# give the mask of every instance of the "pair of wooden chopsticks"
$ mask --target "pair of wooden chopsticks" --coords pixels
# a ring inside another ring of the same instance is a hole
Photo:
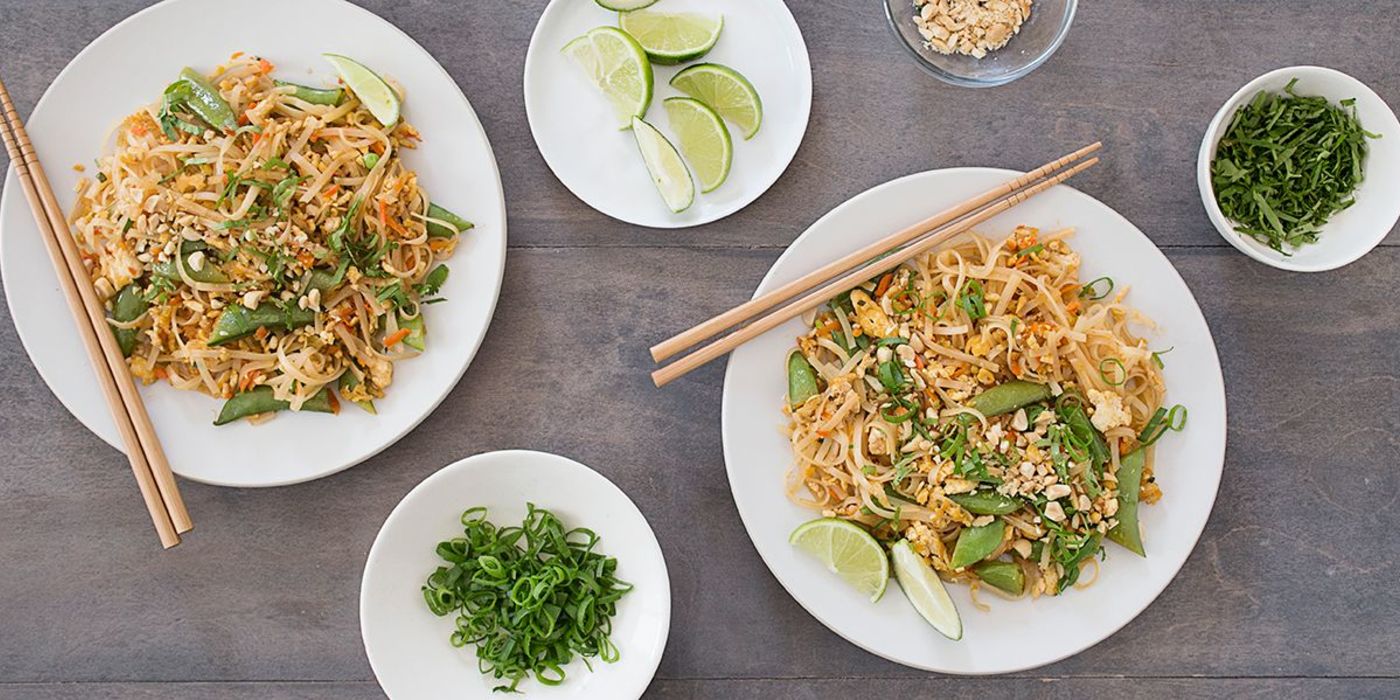
[[[96,375],[126,448],[131,467],[162,544],[167,549],[180,543],[180,535],[193,527],[172,472],[114,335],[110,330],[104,305],[94,290],[64,215],[22,122],[4,85],[0,81],[0,133],[53,263]]]
[[[715,341],[651,374],[658,388],[735,349],[740,345],[777,326],[968,231],[976,225],[1013,207],[1096,164],[1097,157],[1069,166],[1101,148],[1101,142],[1096,142],[976,196],[849,254],[774,290],[755,298],[656,345],[650,349],[653,360],[661,362],[702,341],[734,326],[740,327]],[[760,315],[775,306],[838,275],[842,276],[766,316]]]

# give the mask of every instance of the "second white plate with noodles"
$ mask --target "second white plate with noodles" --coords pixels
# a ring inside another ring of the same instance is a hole
[[[1148,606],[1175,576],[1194,546],[1211,512],[1222,470],[1226,436],[1226,412],[1223,380],[1211,333],[1188,287],[1165,256],[1132,224],[1103,203],[1068,187],[1062,185],[980,225],[979,233],[998,241],[1023,223],[1047,233],[1068,226],[1076,231],[1067,241],[1082,257],[1081,282],[1108,275],[1130,290],[1125,301],[1156,322],[1157,329],[1141,332],[1153,349],[1175,348],[1165,359],[1166,403],[1188,406],[1190,419],[1182,433],[1170,433],[1157,443],[1154,475],[1165,496],[1140,510],[1148,557],[1142,559],[1111,543],[1096,580],[1085,590],[1069,589],[1061,595],[1007,600],[984,591],[978,598],[991,608],[979,611],[964,584],[947,584],[965,626],[961,641],[948,641],[923,620],[893,582],[883,598],[874,604],[811,557],[787,543],[793,528],[821,514],[796,505],[787,495],[787,473],[795,459],[785,432],[786,355],[808,327],[800,320],[791,321],[738,349],[729,360],[724,386],[722,424],[727,473],[739,513],[754,544],[776,578],[805,609],[834,632],[872,653],[911,667],[947,673],[972,674],[1008,673],[1048,664],[1084,650],[1114,633]],[[842,204],[808,228],[776,262],[755,293],[766,292],[868,242],[1008,180],[1018,173],[991,168],[961,168],[917,173],[871,189]]]
[[[416,42],[382,18],[343,0],[252,0],[239,4],[239,16],[277,21],[235,21],[226,5],[212,0],[170,0],[133,15],[95,40],[62,71],[28,119],[29,131],[66,211],[72,207],[79,173],[69,168],[82,163],[91,178],[93,159],[106,150],[112,129],[126,116],[156,100],[186,65],[208,73],[238,50],[269,59],[281,79],[319,87],[335,83],[335,69],[321,57],[325,52],[349,55],[404,87],[403,117],[421,133],[423,142],[403,157],[433,200],[474,223],[448,261],[451,273],[441,293],[448,301],[426,307],[427,351],[396,365],[394,379],[374,416],[348,405],[337,415],[285,412],[265,424],[211,425],[223,401],[157,382],[142,392],[174,471],[187,478],[225,486],[273,486],[315,479],[359,463],[403,437],[447,396],[467,367],[485,335],[500,290],[506,250],[505,207],[493,150],[470,104],[447,72]],[[121,445],[31,215],[11,174],[0,209],[0,269],[14,322],[30,358],[56,396],[86,426],[114,447]]]

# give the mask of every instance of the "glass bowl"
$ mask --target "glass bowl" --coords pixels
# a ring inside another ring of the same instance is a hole
[[[1075,15],[1077,0],[1034,0],[1029,17],[1006,45],[980,59],[960,54],[946,55],[938,53],[927,46],[914,20],[916,10],[911,0],[886,0],[885,7],[889,23],[896,36],[923,69],[944,82],[965,87],[989,87],[1003,85],[1028,74],[1047,60],[1059,47],[1067,34]]]

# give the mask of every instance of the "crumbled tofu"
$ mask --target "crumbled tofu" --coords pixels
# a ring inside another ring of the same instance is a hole
[[[1090,389],[1087,393],[1093,407],[1091,422],[1102,433],[1116,427],[1128,425],[1131,421],[1131,414],[1123,404],[1121,396],[1113,392],[1106,392]]]

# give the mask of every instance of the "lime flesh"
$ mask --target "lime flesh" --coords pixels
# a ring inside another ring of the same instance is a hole
[[[940,633],[952,640],[960,640],[963,632],[962,623],[956,608],[940,578],[921,556],[915,552],[907,540],[900,540],[892,548],[895,575],[907,598],[923,618]]]
[[[568,43],[562,51],[580,65],[591,80],[608,99],[622,129],[628,128],[633,117],[645,116],[652,98],[653,75],[650,63],[640,45],[628,34],[616,28],[603,26],[596,28]]]
[[[712,110],[696,99],[682,97],[671,97],[664,102],[671,130],[676,136],[681,151],[694,172],[703,192],[709,192],[719,187],[727,178],[732,162],[733,152],[732,141],[723,120]]]
[[[399,120],[401,103],[397,94],[378,74],[354,60],[344,56],[335,54],[323,54],[324,58],[334,66],[345,84],[378,121],[386,127],[394,125]]]
[[[686,68],[675,75],[670,82],[673,87],[699,100],[736,125],[746,140],[753,137],[758,131],[762,121],[762,103],[753,85],[739,73],[728,67],[712,63],[703,63]]]
[[[690,174],[675,147],[654,127],[640,118],[634,117],[631,125],[638,145],[651,178],[671,212],[678,213],[688,208],[694,201],[695,189]]]
[[[716,44],[723,28],[723,16],[697,13],[664,13],[647,10],[622,13],[619,18],[619,26],[637,40],[654,63],[665,65],[672,65],[698,59],[710,51]]]
[[[866,530],[850,522],[834,518],[822,518],[805,523],[794,530],[789,539],[790,544],[812,555],[863,594],[868,595],[872,602],[878,601],[886,589],[889,577],[889,562],[884,549]]]

